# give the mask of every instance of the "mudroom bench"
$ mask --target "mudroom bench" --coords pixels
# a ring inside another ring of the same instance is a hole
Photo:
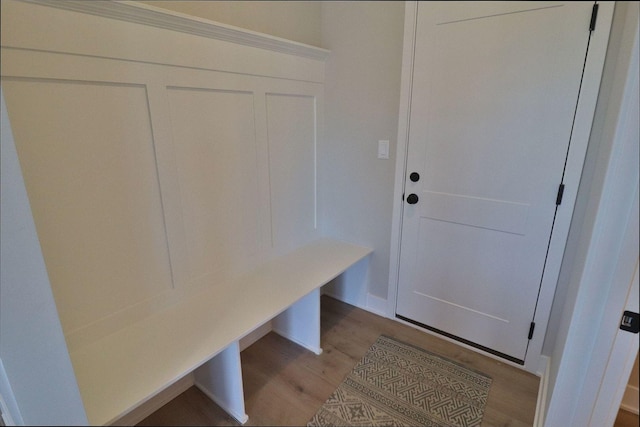
[[[89,421],[93,425],[110,424],[156,395],[189,373],[194,372],[196,385],[220,406],[241,423],[248,421],[244,406],[239,340],[271,319],[274,331],[317,354],[322,352],[320,344],[320,288],[371,253],[371,249],[331,239],[321,239],[266,263],[240,278],[196,294],[147,318],[72,352],[71,357]]]
[[[2,36],[0,46],[2,87],[23,177],[16,171],[15,183],[27,182],[30,204],[21,215],[32,216],[40,244],[30,249],[46,261],[46,276],[37,294],[55,314],[52,321],[40,321],[24,331],[38,330],[2,346],[16,360],[13,378],[39,378],[38,389],[24,398],[42,424],[131,424],[187,386],[195,384],[238,421],[246,423],[239,349],[270,329],[312,351],[320,354],[320,288],[369,254],[372,250],[322,236],[331,226],[326,196],[335,166],[331,161],[333,148],[323,137],[325,62],[328,50],[144,4],[126,1],[2,0]],[[12,325],[33,325],[37,306],[27,299],[23,310],[13,310]],[[33,347],[48,355],[59,373],[34,362]],[[59,394],[64,411],[49,398],[50,389]],[[29,280],[16,280],[16,288]]]

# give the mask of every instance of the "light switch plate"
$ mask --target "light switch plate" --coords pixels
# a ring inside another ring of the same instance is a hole
[[[389,140],[379,140],[378,143],[378,158],[381,159],[389,159]]]

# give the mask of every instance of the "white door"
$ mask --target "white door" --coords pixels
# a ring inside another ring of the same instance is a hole
[[[418,6],[403,217],[400,266],[396,312],[399,317],[522,364],[525,357],[556,211],[556,201],[564,170],[589,39],[589,29],[593,3],[523,2],[421,2]]]

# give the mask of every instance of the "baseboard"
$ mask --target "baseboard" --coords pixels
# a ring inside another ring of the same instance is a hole
[[[273,330],[272,323],[271,321],[268,321],[240,339],[239,342],[239,348],[241,352]]]
[[[637,386],[627,385],[621,404],[621,409],[631,412],[635,414],[639,414],[639,401],[640,397],[639,393],[639,389]]]
[[[147,401],[120,418],[111,424],[115,426],[131,426],[137,424],[185,391],[195,384],[193,374],[190,373],[179,380]]]
[[[224,401],[220,399],[209,390],[207,388],[196,382],[194,385],[204,394],[229,415],[241,424],[244,425],[248,420],[248,415],[243,412],[239,413],[235,411],[227,405]]]
[[[386,317],[387,299],[382,298],[368,293],[367,296],[367,310],[382,317]]]
[[[533,427],[543,427],[544,425],[546,409],[547,396],[549,380],[549,374],[550,358],[544,355],[540,357],[540,366],[537,373],[540,377],[540,382],[536,406],[536,410]]]
[[[366,296],[366,302],[362,303],[360,299],[356,299],[346,298],[334,292],[330,289],[324,289],[323,287],[322,295],[326,295],[337,300],[383,317],[387,317],[386,312],[387,300],[368,293]]]

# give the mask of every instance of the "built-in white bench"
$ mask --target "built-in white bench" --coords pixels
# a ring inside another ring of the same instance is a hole
[[[72,352],[71,356],[89,422],[96,425],[110,424],[194,370],[196,384],[219,405],[240,422],[245,423],[249,417],[245,414],[239,346],[239,340],[272,318],[274,331],[319,355],[322,351],[320,344],[320,288],[354,264],[371,253],[370,249],[336,240],[321,239],[265,264],[239,279],[212,287],[158,313]]]
[[[194,383],[241,423],[246,421],[239,350],[269,328],[316,353],[320,353],[320,287],[369,254],[371,249],[321,237],[333,220],[332,208],[322,205],[335,166],[323,160],[331,148],[323,139],[325,61],[330,51],[135,2],[33,1],[2,0],[2,38],[0,44],[2,86],[29,195],[32,214],[46,265],[59,322],[58,355],[69,352],[75,377],[52,381],[71,415],[52,419],[60,424],[89,424],[132,423]],[[12,354],[40,345],[13,347]],[[40,396],[31,406],[44,407]]]

